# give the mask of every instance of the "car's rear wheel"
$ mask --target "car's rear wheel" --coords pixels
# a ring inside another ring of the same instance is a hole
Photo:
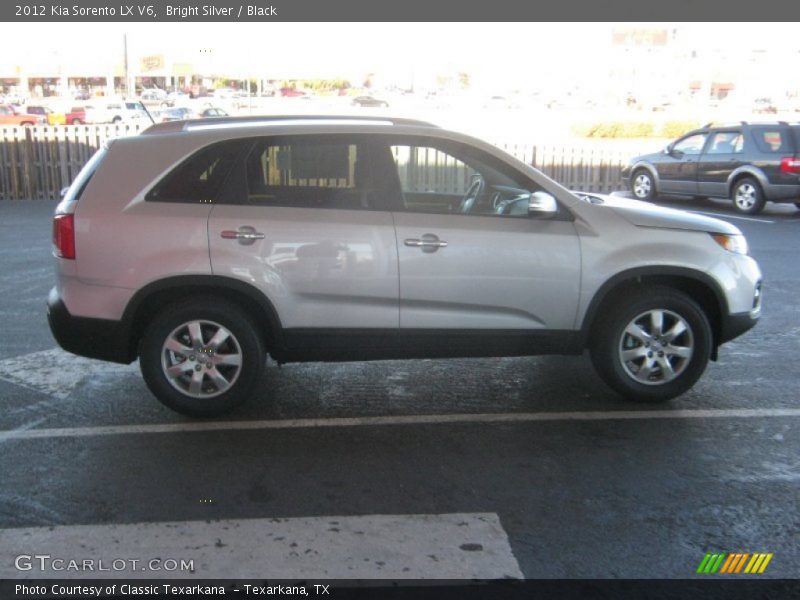
[[[639,200],[649,201],[653,199],[656,191],[654,179],[651,173],[645,169],[640,169],[635,171],[631,180],[631,190],[635,198]]]
[[[261,378],[265,363],[264,345],[257,328],[248,315],[232,303],[209,297],[191,300],[172,305],[150,323],[140,343],[140,367],[148,387],[163,404],[178,412],[193,416],[213,416],[229,412],[247,399]]]
[[[72,119],[70,123],[72,125],[80,125],[84,123],[83,120],[82,120],[78,118],[74,118],[76,119]]]
[[[713,336],[708,319],[698,304],[685,294],[670,287],[654,286],[614,297],[609,309],[593,332],[590,348],[592,361],[603,380],[613,389],[628,399],[645,402],[665,401],[681,394],[691,388],[705,370],[712,351]]]
[[[735,209],[739,212],[745,214],[756,214],[762,211],[766,203],[763,192],[758,182],[752,178],[747,177],[737,181],[734,185],[731,193],[731,197]]]

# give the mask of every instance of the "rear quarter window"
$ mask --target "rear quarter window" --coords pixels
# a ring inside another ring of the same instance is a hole
[[[774,154],[789,153],[793,153],[795,145],[792,139],[788,128],[774,127],[766,127],[762,128],[754,128],[752,131],[756,146],[760,152]]]
[[[211,203],[215,201],[234,164],[242,155],[243,143],[237,140],[213,144],[198,151],[165,176],[146,196],[146,201],[189,203]]]

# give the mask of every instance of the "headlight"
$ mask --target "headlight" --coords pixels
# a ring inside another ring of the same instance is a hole
[[[733,235],[727,234],[711,234],[711,237],[724,249],[731,252],[744,255],[748,254],[748,245],[744,235],[738,234]]]

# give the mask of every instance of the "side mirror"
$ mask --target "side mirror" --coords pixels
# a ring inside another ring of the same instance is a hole
[[[529,199],[528,209],[529,215],[544,216],[550,216],[556,214],[558,211],[558,205],[553,195],[542,191],[532,192]]]
[[[65,187],[60,190],[60,197],[63,198],[65,197],[69,189],[69,187]]]

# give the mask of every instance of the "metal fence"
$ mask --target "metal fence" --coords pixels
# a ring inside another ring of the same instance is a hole
[[[139,133],[139,125],[103,125],[0,127],[0,200],[13,199],[57,199],[61,189],[68,186],[95,151],[111,138]],[[629,158],[657,145],[654,140],[614,141],[599,142],[592,140],[577,146],[563,146],[500,142],[495,144],[524,162],[535,167],[568,188],[604,193],[621,187],[620,171]]]

